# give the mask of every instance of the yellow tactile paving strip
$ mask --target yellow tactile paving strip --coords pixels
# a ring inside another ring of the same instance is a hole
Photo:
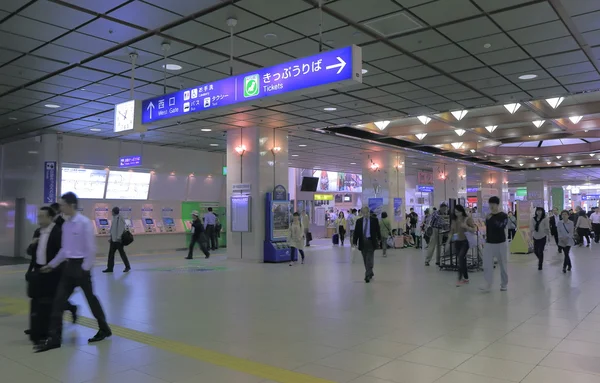
[[[304,374],[233,356],[186,344],[169,340],[146,333],[110,324],[114,335],[166,351],[208,363],[280,383],[334,383],[331,381]],[[0,315],[21,315],[27,313],[29,305],[27,300],[11,298],[0,298]],[[78,324],[93,329],[97,329],[97,322],[93,319],[85,317],[79,317]]]

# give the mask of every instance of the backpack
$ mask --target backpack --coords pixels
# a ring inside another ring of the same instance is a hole
[[[415,214],[411,214],[410,219],[411,226],[412,225],[416,225],[418,222],[418,216]]]
[[[132,234],[129,230],[125,230],[122,235],[121,238],[121,242],[123,246],[127,246],[134,242],[134,238]]]

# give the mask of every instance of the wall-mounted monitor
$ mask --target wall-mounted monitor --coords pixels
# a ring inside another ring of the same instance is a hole
[[[80,167],[67,167],[63,166],[61,174],[61,191],[64,193],[69,192],[73,192],[81,199],[102,199],[104,196],[104,192],[107,176],[107,171],[105,170],[78,168]]]
[[[319,178],[315,177],[303,177],[301,187],[301,191],[306,192],[316,192],[319,181]]]
[[[109,223],[108,219],[99,219],[98,221],[101,226],[108,226],[109,224]]]
[[[109,171],[108,182],[106,190],[106,199],[144,200],[148,199],[148,194],[151,177],[151,173],[133,172],[129,171],[125,172],[119,171]]]

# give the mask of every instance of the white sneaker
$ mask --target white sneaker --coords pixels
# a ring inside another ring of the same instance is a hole
[[[500,291],[507,291],[507,287],[505,286],[503,287],[502,288],[501,286]]]

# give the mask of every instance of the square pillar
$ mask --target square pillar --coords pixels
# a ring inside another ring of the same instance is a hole
[[[404,155],[397,153],[391,153],[383,151],[367,154],[363,160],[363,188],[362,197],[363,205],[369,204],[369,199],[381,199],[381,211],[386,211],[395,229],[402,227],[405,223],[406,208],[405,193],[406,188]]]

